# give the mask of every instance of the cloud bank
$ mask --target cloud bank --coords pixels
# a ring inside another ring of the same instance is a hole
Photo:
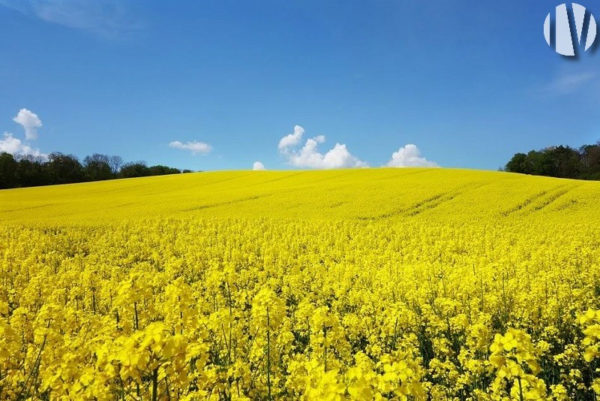
[[[263,163],[259,161],[255,161],[253,164],[253,168],[252,169],[256,171],[266,170],[266,169]]]
[[[278,147],[279,151],[286,159],[289,164],[295,167],[319,169],[345,168],[352,167],[367,167],[368,164],[354,156],[350,153],[345,144],[336,143],[335,146],[325,153],[321,153],[318,149],[318,145],[324,143],[326,138],[322,135],[307,139],[303,147],[298,149],[305,131],[303,127],[296,125],[294,128],[294,132],[285,136],[280,139]]]
[[[13,121],[23,126],[25,132],[25,136],[26,140],[34,140],[38,138],[37,128],[42,127],[42,122],[38,116],[34,113],[26,108],[21,108],[18,113],[13,119]]]
[[[4,132],[2,139],[0,139],[0,153],[5,152],[10,154],[14,156],[29,156],[37,158],[47,159],[49,155],[42,153],[39,149],[35,149],[18,138],[14,137],[12,133]]]
[[[210,152],[213,148],[208,144],[203,142],[195,141],[189,141],[184,143],[179,141],[173,141],[169,143],[169,147],[177,149],[182,150],[190,151],[193,155],[200,154],[206,154]]]
[[[564,72],[555,77],[551,82],[544,87],[543,92],[544,94],[557,95],[568,95],[584,89],[588,91],[592,91],[598,87],[598,75],[596,71],[589,71],[581,70],[583,71],[567,72],[569,73]]]
[[[122,0],[0,0],[0,5],[13,9],[27,16],[34,17],[46,22],[93,33],[93,34],[107,38],[114,38],[140,29],[141,24],[137,21],[137,17],[127,9],[127,2]]]
[[[420,150],[413,144],[408,144],[403,147],[399,148],[399,150],[393,153],[390,161],[385,166],[392,167],[440,167],[434,162],[430,161],[425,158],[421,156]]]
[[[42,122],[38,115],[31,111],[23,107],[12,120],[24,128],[25,140],[15,137],[11,132],[5,132],[0,139],[0,153],[5,152],[17,157],[29,157],[40,158],[46,160],[49,156],[38,149],[32,147],[31,142],[38,138],[38,134],[37,129],[42,127]]]

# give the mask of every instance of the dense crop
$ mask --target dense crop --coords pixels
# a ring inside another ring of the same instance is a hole
[[[147,400],[261,399],[352,400],[534,400],[594,399],[600,392],[600,185],[596,183],[473,171],[372,169],[322,172],[259,172],[211,173],[3,191],[0,196],[0,399]]]

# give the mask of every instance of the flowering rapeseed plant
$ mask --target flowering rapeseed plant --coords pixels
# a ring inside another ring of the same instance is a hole
[[[600,184],[506,174],[443,170],[375,170],[304,172],[213,173],[5,191],[0,194],[0,355],[0,400],[458,400],[544,400],[593,399],[600,394],[600,253]]]

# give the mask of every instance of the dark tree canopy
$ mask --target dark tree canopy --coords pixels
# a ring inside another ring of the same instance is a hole
[[[546,148],[538,151],[532,150],[526,154],[522,153],[516,153],[506,165],[506,170],[512,172],[566,178],[591,179],[596,180],[600,180],[600,143],[593,145],[584,145],[577,150],[567,146],[558,146]]]
[[[45,166],[48,173],[48,179],[52,182],[58,184],[77,182],[83,181],[85,176],[83,168],[77,157],[70,155],[64,155],[60,153],[53,153],[49,155],[49,159]]]
[[[124,165],[121,169],[121,176],[125,178],[136,177],[148,176],[148,168],[145,163],[141,162],[136,162],[134,163],[128,163]]]
[[[3,151],[0,155],[0,189],[7,188],[59,184],[72,183],[120,178],[128,178],[189,172],[189,170],[182,171],[178,169],[160,165],[148,167],[142,162],[123,164],[122,158],[118,156],[110,156],[99,154],[95,154],[85,157],[82,164],[75,155],[66,155],[58,152],[52,153],[45,159],[28,156],[14,156]]]
[[[108,179],[113,178],[113,172],[110,166],[110,159],[108,156],[100,154],[95,154],[88,156],[84,159],[84,169],[86,176],[89,181],[105,180]]]
[[[11,154],[5,153],[0,153],[0,188],[8,188],[16,186],[16,173],[18,168],[18,164]]]

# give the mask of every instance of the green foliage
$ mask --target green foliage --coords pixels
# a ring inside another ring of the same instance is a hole
[[[554,177],[588,179],[596,180],[600,179],[600,143],[595,145],[584,145],[578,151],[568,146],[562,146],[549,147],[539,151],[532,150],[526,154],[522,153],[516,153],[506,165],[506,170],[512,172],[536,175],[550,176]]]
[[[11,154],[2,152],[0,156],[0,189],[5,188],[23,187],[83,182],[88,181],[96,181],[119,178],[126,178],[172,174],[179,174],[183,172],[178,169],[160,165],[147,167],[144,162],[131,163],[123,165],[122,159],[118,156],[108,156],[100,154],[94,154],[85,158],[82,164],[75,155],[67,155],[57,152],[50,154],[47,159],[37,158],[29,156],[16,158]]]
[[[172,174],[178,174],[183,172],[177,169],[161,165],[157,165],[148,167],[144,163],[140,162],[134,163],[129,163],[123,166],[120,171],[120,177],[127,178],[137,177],[152,176]]]

